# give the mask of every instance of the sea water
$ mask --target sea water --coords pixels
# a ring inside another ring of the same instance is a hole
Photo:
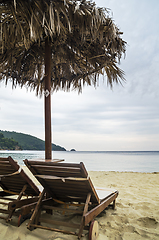
[[[52,155],[54,159],[63,159],[67,162],[75,163],[84,162],[85,165],[88,171],[117,171],[122,172],[122,171],[145,172],[159,172],[159,151],[73,151],[53,151]],[[24,165],[23,160],[28,159],[32,159],[37,160],[45,158],[45,152],[43,151],[4,151],[0,150],[0,157],[6,157],[10,156],[14,159],[18,161],[20,165]]]

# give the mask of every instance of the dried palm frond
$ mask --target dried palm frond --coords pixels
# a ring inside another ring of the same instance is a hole
[[[85,84],[97,86],[99,75],[106,73],[108,82],[112,88],[114,82],[120,82],[124,77],[124,73],[117,65],[126,49],[126,42],[121,39],[121,33],[109,16],[107,10],[102,8],[97,8],[93,2],[84,0],[81,1],[71,0],[2,0],[0,2],[0,81],[5,80],[6,84],[10,79],[15,87],[17,85],[23,86],[25,85],[36,90],[37,94],[41,94],[44,89],[44,66],[45,44],[45,38],[48,37],[51,42],[51,82],[53,91],[61,89],[64,90],[76,89],[80,91]]]

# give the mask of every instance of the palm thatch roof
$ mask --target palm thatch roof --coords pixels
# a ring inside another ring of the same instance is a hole
[[[45,74],[44,70],[45,64],[45,39],[49,38],[51,45],[51,85],[53,91],[61,89],[63,90],[78,89],[80,92],[85,84],[96,86],[98,84],[99,74],[106,74],[106,79],[112,88],[114,82],[118,83],[124,80],[124,72],[118,66],[119,61],[126,50],[126,42],[121,37],[121,33],[109,15],[107,9],[101,8],[97,8],[95,4],[91,1],[83,0],[79,1],[75,0],[0,0],[0,81],[12,81],[13,85],[27,86],[36,90],[37,94],[41,94],[44,89],[44,80]]]

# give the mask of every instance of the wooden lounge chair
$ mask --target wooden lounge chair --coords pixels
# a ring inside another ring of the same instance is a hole
[[[1,186],[0,195],[0,206],[3,205],[3,206],[0,210],[0,218],[5,219],[7,222],[10,221],[13,215],[19,216],[18,222],[18,226],[25,220],[26,216],[22,215],[20,211],[20,208],[26,204],[32,203],[38,201],[38,197],[40,193],[39,189],[36,186],[33,182],[17,163],[16,161],[15,161],[10,157],[6,158],[0,158],[0,188]],[[7,209],[3,207],[6,205]]]
[[[83,163],[78,164],[66,163],[43,163],[35,161],[31,161],[25,160],[26,165],[42,185],[44,189],[41,195],[33,213],[28,224],[28,229],[40,228],[55,231],[61,232],[69,234],[77,235],[80,240],[84,229],[89,230],[89,240],[96,239],[98,226],[97,222],[92,220],[97,216],[107,207],[112,203],[113,208],[115,208],[115,201],[118,195],[118,191],[113,191],[110,189],[106,191],[103,189],[98,189],[96,190],[91,181],[85,168]],[[66,221],[58,221],[57,219],[53,220],[52,217],[48,218],[44,218],[41,212],[43,210],[49,210],[60,211],[68,213],[81,214],[82,216],[81,223],[77,224]],[[79,229],[78,233],[53,227],[50,227],[41,225],[42,222],[49,224],[61,226],[74,228]],[[51,201],[50,199],[43,202],[44,197],[46,194],[51,197]],[[81,212],[81,206],[77,207],[83,203],[83,208]],[[99,192],[103,194],[102,198],[100,198]],[[69,209],[68,206],[72,206]],[[60,206],[56,205],[59,204]],[[75,208],[74,210],[73,205]]]

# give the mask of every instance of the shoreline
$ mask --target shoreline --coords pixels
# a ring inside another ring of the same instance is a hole
[[[136,172],[154,172],[159,171],[159,152],[143,152],[137,153],[132,151],[128,153],[124,152],[107,152],[91,152],[93,151],[87,152],[70,152],[65,151],[61,152],[55,151],[57,152],[53,152],[53,158],[60,159],[65,159],[65,162],[79,163],[79,162],[83,161],[88,172],[89,171],[105,171]],[[23,165],[23,159],[32,159],[36,160],[45,158],[44,151],[8,151],[4,152],[4,151],[0,152],[0,157],[7,157],[10,155],[14,160],[18,160],[19,165]]]
[[[94,185],[100,187],[112,188],[119,191],[119,195],[117,198],[115,211],[110,208],[102,213],[96,219],[99,224],[99,236],[96,240],[133,240],[137,239],[142,240],[149,239],[158,240],[159,238],[159,173],[124,172],[106,171],[89,171],[89,175]],[[50,240],[77,240],[77,236],[67,235],[60,233],[48,231],[41,229],[36,229],[30,232],[27,228],[26,225],[29,220],[27,220],[18,228],[16,225],[18,218],[14,217],[11,223],[7,223],[2,219],[0,219],[0,233],[1,231],[0,239],[6,240],[10,239],[15,240],[41,240],[45,239]],[[71,220],[76,222],[80,221],[80,216],[76,216]],[[82,240],[88,240],[88,234],[81,239]],[[27,167],[21,166],[25,169]]]

